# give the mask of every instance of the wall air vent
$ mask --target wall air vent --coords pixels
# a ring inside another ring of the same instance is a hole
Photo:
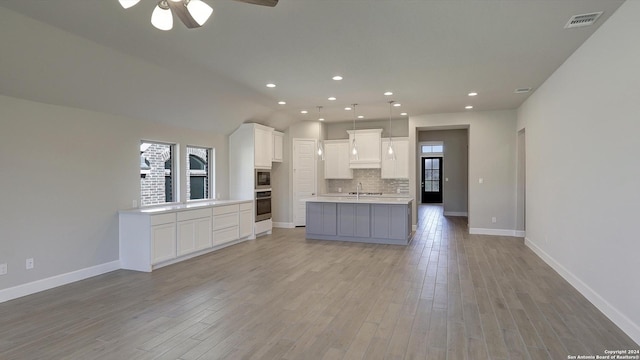
[[[515,89],[514,93],[518,94],[527,93],[531,91],[533,89],[529,88],[519,88]]]
[[[564,27],[565,29],[592,25],[604,12],[595,12],[591,13],[572,16]]]

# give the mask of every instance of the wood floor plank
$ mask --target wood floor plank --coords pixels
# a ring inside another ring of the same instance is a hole
[[[443,217],[441,205],[419,206],[419,222],[413,241],[407,246],[383,245],[304,240],[304,229],[274,229],[273,234],[232,246],[148,273],[120,270],[0,304],[0,360],[46,359],[181,359],[441,359],[445,360],[566,359],[568,354],[602,354],[604,349],[638,349],[636,344],[517,238],[469,234],[465,217]]]

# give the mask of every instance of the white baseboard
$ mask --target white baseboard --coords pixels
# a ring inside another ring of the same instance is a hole
[[[516,230],[514,231],[515,235],[513,236],[520,237],[526,237],[526,232],[521,230]]]
[[[290,229],[295,228],[294,224],[293,223],[279,222],[273,222],[273,227],[276,228],[286,228]]]
[[[468,216],[468,213],[466,212],[458,212],[444,211],[444,216],[464,217],[466,217]]]
[[[523,233],[520,231],[504,229],[496,229],[476,228],[469,228],[469,234],[489,235],[498,236],[522,237],[523,236],[518,234]]]
[[[598,309],[637,343],[640,343],[640,325],[635,323],[616,308],[590,287],[534,243],[527,238],[524,239],[525,245],[528,247],[546,263],[557,272],[568,282],[594,305]]]
[[[1,290],[0,291],[0,303],[32,294],[64,285],[113,271],[120,269],[120,260],[110,262],[98,265],[43,279]]]

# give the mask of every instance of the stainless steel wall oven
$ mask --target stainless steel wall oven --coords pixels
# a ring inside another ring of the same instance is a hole
[[[256,214],[255,222],[271,219],[272,218],[271,211],[271,191],[255,191],[255,203]]]

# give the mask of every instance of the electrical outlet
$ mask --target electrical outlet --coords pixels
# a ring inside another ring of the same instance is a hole
[[[0,264],[0,275],[6,275],[8,271],[8,267],[6,263],[2,263],[4,264]]]
[[[497,218],[496,217],[492,217],[492,223],[496,223],[497,222]]]
[[[133,201],[132,199],[132,206],[133,208],[137,208],[138,206],[138,202],[135,198]]]
[[[26,259],[26,268],[27,270],[35,268],[34,267],[34,260],[33,258],[30,258]]]

